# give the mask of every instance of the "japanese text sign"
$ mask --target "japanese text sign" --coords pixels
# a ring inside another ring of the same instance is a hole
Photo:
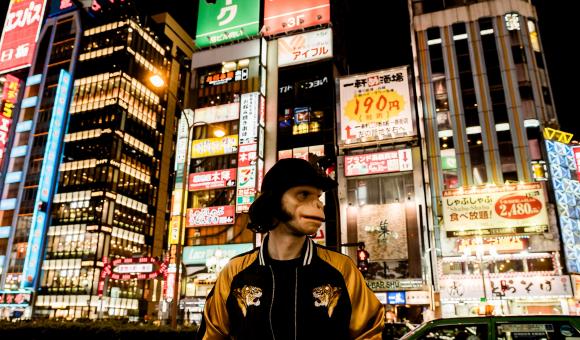
[[[528,240],[527,236],[500,236],[502,237],[477,238],[461,238],[456,240],[457,252],[466,255],[473,255],[479,248],[485,252],[489,253],[493,250],[497,252],[519,252],[528,248]]]
[[[332,44],[332,29],[325,29],[306,33],[284,37],[278,39],[278,65],[279,67],[303,63],[333,57]]]
[[[393,172],[410,171],[413,169],[412,164],[412,155],[410,149],[399,150],[359,155],[345,156],[345,176],[353,176],[377,174]]]
[[[341,122],[341,139],[343,144],[349,144],[390,139],[415,135],[413,120],[412,102],[410,96],[408,76],[406,66],[377,72],[346,77],[339,79]]]
[[[215,207],[195,208],[191,209],[187,209],[187,227],[210,226],[232,224],[234,224],[235,218],[235,206],[213,206]]]
[[[226,187],[235,186],[236,182],[236,168],[220,170],[196,173],[189,174],[189,190],[191,191],[213,189]]]
[[[203,122],[209,124],[238,119],[239,115],[239,103],[231,103],[227,104],[201,108],[195,110],[195,120],[198,122]]]
[[[27,67],[32,63],[36,42],[43,18],[46,1],[42,0],[11,0],[4,24],[2,34],[0,41],[0,73]]]
[[[218,0],[213,2],[207,1],[199,1],[199,5],[196,35],[196,45],[199,47],[205,47],[214,46],[223,43],[252,37],[259,33],[260,1],[256,0]]]
[[[529,298],[554,297],[571,297],[573,292],[570,282],[569,276],[543,275],[527,276],[529,275],[518,275],[502,274],[486,278],[485,283],[486,294],[489,299]],[[477,278],[446,278],[440,279],[441,301],[478,300],[483,296],[482,282],[481,277]],[[504,281],[504,285],[508,289],[502,290],[500,281]]]
[[[330,22],[330,5],[329,0],[295,0],[291,1],[283,0],[269,0],[264,2],[264,25],[262,29],[263,36],[268,36],[276,34],[323,24]]]
[[[260,95],[257,91],[252,93],[242,94],[240,104],[240,116],[239,139],[239,145],[254,143],[257,141],[258,129],[258,120],[260,99]]]
[[[238,148],[238,135],[230,135],[218,138],[212,138],[197,140],[192,141],[192,147],[191,158],[198,158],[221,155],[227,154],[236,153]]]
[[[443,191],[442,204],[443,217],[445,228],[449,236],[465,236],[460,233],[475,229],[480,235],[530,233],[544,232],[548,225],[548,218],[543,188],[539,182],[496,186],[481,186],[464,189],[452,189]]]
[[[190,246],[184,247],[183,254],[183,263],[187,265],[205,265],[207,260],[212,257],[225,258],[231,258],[245,252],[249,251],[253,249],[253,243],[241,243],[239,244],[225,244],[217,245],[195,246]]]
[[[4,83],[1,101],[0,104],[0,169],[3,160],[11,124],[12,124],[14,111],[18,93],[20,88],[20,80],[12,75],[7,75]]]

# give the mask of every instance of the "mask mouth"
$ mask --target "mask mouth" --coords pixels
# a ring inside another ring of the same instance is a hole
[[[302,218],[303,218],[319,221],[323,223],[324,221],[325,223],[325,218],[323,217],[312,215],[303,215]]]

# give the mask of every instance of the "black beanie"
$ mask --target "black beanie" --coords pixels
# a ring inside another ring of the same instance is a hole
[[[279,216],[281,212],[281,198],[286,191],[294,187],[301,186],[312,186],[320,189],[325,192],[337,187],[337,182],[328,177],[321,168],[315,166],[306,160],[295,158],[280,159],[264,176],[261,188],[261,193],[252,204],[249,209],[249,215],[250,221],[248,228],[261,233],[271,230],[274,226],[274,218]]]

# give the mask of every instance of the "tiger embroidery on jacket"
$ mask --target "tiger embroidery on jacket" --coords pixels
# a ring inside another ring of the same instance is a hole
[[[245,285],[241,288],[237,288],[233,290],[233,292],[237,300],[238,305],[242,311],[244,318],[247,313],[247,309],[251,306],[259,306],[260,302],[259,298],[262,296],[262,292],[261,288],[250,286]]]
[[[341,287],[334,287],[328,284],[322,286],[314,288],[312,292],[315,301],[314,302],[315,307],[327,307],[328,316],[331,317],[337,304],[341,294]]]

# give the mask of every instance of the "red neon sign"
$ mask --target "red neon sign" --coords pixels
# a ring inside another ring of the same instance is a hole
[[[330,22],[330,7],[329,0],[295,0],[291,1],[283,0],[267,0],[264,4],[264,25],[261,32],[266,36],[323,24]]]
[[[7,13],[3,31],[0,41],[0,73],[18,69],[29,66],[32,62],[37,38],[42,21],[46,2],[43,0],[22,0],[18,1],[12,0]]]
[[[4,158],[4,154],[8,140],[9,130],[13,119],[12,118],[15,105],[20,87],[20,79],[17,78],[11,75],[7,75],[6,80],[4,84],[2,97],[2,101],[0,105],[0,167]]]
[[[197,173],[193,173],[189,175],[189,190],[191,191],[213,189],[234,186],[236,185],[236,177],[237,173],[235,168],[230,169],[221,170],[204,172]]]
[[[98,288],[98,296],[102,296],[104,290],[105,280],[109,277],[113,279],[121,280],[144,279],[152,279],[157,277],[160,275],[166,276],[167,269],[168,267],[167,262],[158,262],[154,257],[130,258],[124,258],[116,259],[110,262],[106,257],[103,260],[104,266],[99,279]],[[150,272],[143,272],[119,273],[115,271],[115,267],[131,265],[132,264],[152,264],[154,268],[156,265],[158,269]]]

